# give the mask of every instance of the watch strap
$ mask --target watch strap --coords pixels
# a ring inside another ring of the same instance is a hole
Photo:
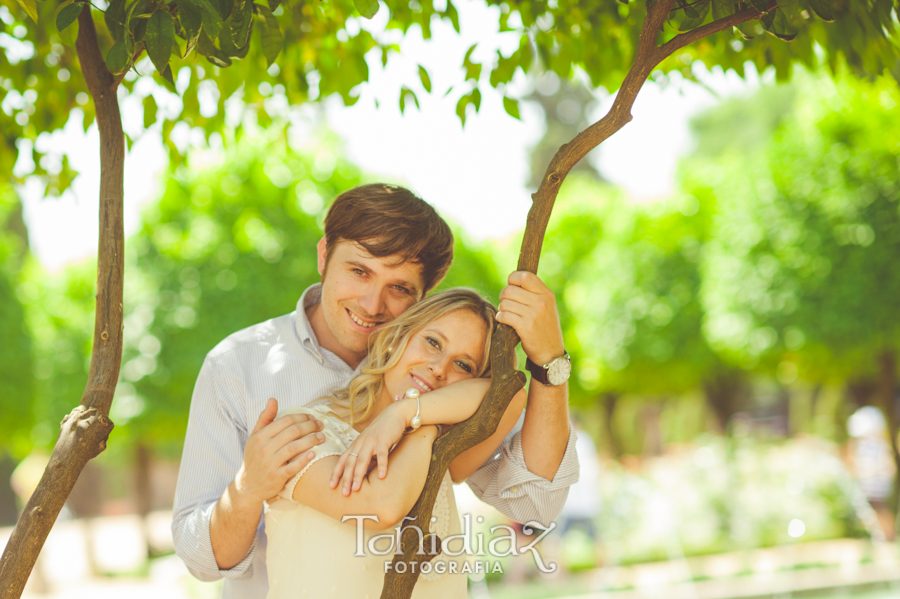
[[[539,365],[533,362],[530,358],[526,357],[526,369],[531,375],[533,379],[538,381],[546,386],[554,386],[550,383],[549,378],[548,367],[557,359],[568,357],[568,352],[564,349],[562,354],[544,366]]]

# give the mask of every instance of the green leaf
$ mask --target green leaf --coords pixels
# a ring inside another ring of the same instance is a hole
[[[830,22],[834,21],[835,18],[834,13],[834,8],[832,0],[808,0],[809,5],[819,18],[825,21]]]
[[[270,10],[273,12],[276,10],[281,3],[281,0],[268,0],[268,5]]]
[[[38,16],[37,5],[35,0],[17,0],[21,7],[36,24],[38,20]]]
[[[58,31],[61,32],[73,23],[78,17],[85,6],[85,3],[81,2],[75,2],[62,8],[56,17],[56,26]]]
[[[457,10],[450,0],[447,0],[447,5],[446,9],[442,14],[443,17],[450,19],[451,23],[458,35],[460,31],[459,15]]]
[[[466,53],[464,57],[463,65],[466,70],[466,79],[472,79],[476,80],[480,77],[482,66],[481,64],[476,64],[471,62],[470,58],[478,43],[472,45]]]
[[[377,0],[354,0],[354,5],[363,17],[371,19],[379,10],[379,4]]]
[[[692,30],[702,25],[710,11],[711,2],[708,1],[698,5],[694,11],[694,16],[689,15],[687,11],[685,11],[685,16],[679,25],[678,29],[683,32]]]
[[[420,65],[418,65],[420,79],[425,90],[430,93],[432,89],[430,78],[425,68]]]
[[[261,17],[260,24],[263,54],[266,58],[268,66],[271,66],[281,51],[283,44],[283,36],[278,23],[277,19],[268,8],[257,4],[257,14]]]
[[[234,8],[234,4],[235,0],[211,0],[214,6],[217,6],[218,14],[221,15],[222,19],[225,20],[232,16]]]
[[[791,41],[798,35],[798,30],[791,25],[783,11],[779,9],[775,11],[771,24],[766,28],[767,32],[780,39],[786,41]]]
[[[145,37],[147,52],[158,72],[163,73],[168,65],[175,39],[175,32],[174,21],[171,15],[164,10],[159,10],[152,14],[148,21]]]
[[[416,96],[413,91],[404,86],[401,88],[401,92],[399,100],[399,106],[402,114],[405,110],[406,97],[411,96],[416,105],[417,109],[421,108],[420,107]]]
[[[755,9],[761,12],[767,12],[768,10],[769,4],[768,0],[749,0],[750,5]]]
[[[206,57],[209,62],[216,66],[225,68],[231,65],[231,59],[217,48],[214,45],[205,31],[202,30],[198,38],[197,47],[198,52]]]
[[[74,20],[70,25],[59,32],[60,39],[64,45],[74,48],[79,28],[78,21]],[[57,22],[60,14],[74,4],[72,1],[66,1],[57,6],[54,14],[53,23]]]
[[[469,102],[468,100],[468,96],[463,96],[458,102],[456,108],[456,113],[460,120],[463,127],[465,126],[466,114],[466,108]]]
[[[156,122],[158,107],[152,94],[150,94],[143,99],[143,120],[144,128],[148,129]]]
[[[170,65],[167,64],[164,69],[160,74],[166,84],[167,88],[174,93],[177,93],[177,91],[174,80]]]
[[[211,39],[215,39],[218,35],[221,29],[224,18],[219,12],[219,8],[215,6],[208,0],[184,0],[200,10],[203,29],[204,29]]]
[[[110,49],[107,53],[105,60],[106,65],[109,71],[114,74],[121,73],[127,67],[129,56],[126,47],[126,42],[124,38],[117,41]]]
[[[516,119],[520,119],[520,115],[519,110],[518,101],[514,99],[504,96],[503,99],[503,105],[506,112],[511,116]]]
[[[693,19],[699,18],[700,14],[694,6],[690,4],[684,5],[684,14]]]
[[[116,41],[122,39],[125,30],[126,14],[126,0],[112,0],[104,13],[104,19],[108,29]]]
[[[247,47],[249,43],[253,13],[251,0],[239,0],[236,4],[232,15],[229,29],[231,39],[235,47],[239,49],[243,49]]]
[[[185,56],[189,55],[192,50],[196,47],[198,38],[202,27],[201,11],[194,6],[188,3],[184,3],[179,6],[178,12],[182,28],[184,32],[187,43],[185,51]]]

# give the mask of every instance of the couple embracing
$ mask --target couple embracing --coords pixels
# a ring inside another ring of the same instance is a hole
[[[325,235],[315,248],[321,282],[303,291],[294,312],[231,334],[207,355],[195,385],[176,493],[172,527],[176,551],[196,578],[209,581],[224,578],[223,597],[249,599],[329,596],[355,598],[379,596],[388,555],[357,555],[358,525],[368,537],[394,527],[408,513],[424,486],[434,440],[446,427],[465,420],[477,410],[489,387],[489,345],[497,321],[513,327],[521,339],[532,381],[511,402],[494,435],[454,459],[438,493],[432,529],[443,538],[461,531],[451,485],[465,481],[479,498],[517,522],[535,521],[548,525],[557,516],[578,473],[574,436],[568,417],[566,380],[570,371],[552,292],[532,273],[512,272],[497,308],[470,289],[457,288],[426,296],[445,276],[452,261],[453,238],[448,226],[427,203],[401,187],[373,184],[349,190],[335,199],[324,222]],[[466,575],[436,568],[418,581],[413,597],[466,597]]]

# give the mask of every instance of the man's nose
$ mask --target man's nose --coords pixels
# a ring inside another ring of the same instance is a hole
[[[381,315],[385,311],[385,307],[383,299],[384,290],[380,287],[373,286],[368,288],[364,294],[358,300],[360,306],[367,314],[367,316],[374,317]]]

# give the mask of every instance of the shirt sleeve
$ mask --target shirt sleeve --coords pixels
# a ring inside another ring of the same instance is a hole
[[[215,504],[232,481],[241,465],[248,432],[241,407],[246,403],[244,387],[236,377],[224,375],[211,358],[207,357],[198,376],[192,397],[184,447],[174,500],[172,530],[176,553],[195,577],[206,582],[223,578],[245,580],[253,577],[252,561],[258,544],[260,521],[251,548],[239,564],[227,570],[220,569],[216,562],[210,539],[210,519]]]
[[[297,483],[313,464],[328,456],[340,456],[348,448],[342,440],[331,419],[321,409],[301,407],[293,408],[279,412],[278,417],[289,414],[307,414],[323,422],[323,434],[326,440],[310,449],[316,455],[303,469],[288,481],[283,489],[277,495],[294,503],[298,503],[293,498],[293,492]]]
[[[578,458],[575,449],[576,436],[573,427],[569,424],[569,437],[564,455],[556,474],[552,481],[530,472],[525,463],[521,439],[521,431],[524,420],[523,414],[495,453],[466,481],[477,497],[513,520],[522,524],[536,522],[546,527],[559,515],[567,498],[569,487],[577,481],[579,476]]]

